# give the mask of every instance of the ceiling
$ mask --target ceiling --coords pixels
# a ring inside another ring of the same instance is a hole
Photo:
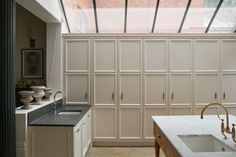
[[[70,33],[236,33],[236,0],[61,0],[67,23]]]

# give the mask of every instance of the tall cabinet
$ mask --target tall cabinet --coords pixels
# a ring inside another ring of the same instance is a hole
[[[230,113],[236,115],[236,52],[236,39],[189,37],[180,38],[174,37],[158,37],[160,38],[128,36],[126,37],[104,36],[95,36],[75,37],[71,38],[66,36],[64,40],[65,51],[64,82],[68,103],[74,104],[79,103],[87,103],[93,105],[93,141],[98,143],[103,142],[134,142],[136,141],[151,142],[153,138],[153,122],[151,117],[155,115],[199,115],[202,108],[206,105],[212,102],[217,102],[222,103],[230,109]],[[214,114],[222,111],[216,107],[212,107],[208,109],[207,114]]]

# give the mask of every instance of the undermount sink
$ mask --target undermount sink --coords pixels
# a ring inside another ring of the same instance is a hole
[[[61,111],[57,114],[60,115],[79,115],[81,112],[81,110],[76,110],[78,111],[72,110],[65,110]]]
[[[236,150],[233,149],[225,144],[224,143],[213,136],[209,134],[210,135],[178,135],[178,136],[185,144],[186,145],[194,152],[232,152],[236,151]]]

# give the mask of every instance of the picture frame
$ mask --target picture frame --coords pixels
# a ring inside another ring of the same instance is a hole
[[[25,79],[42,79],[44,75],[44,56],[43,49],[21,49],[21,70],[22,78]]]

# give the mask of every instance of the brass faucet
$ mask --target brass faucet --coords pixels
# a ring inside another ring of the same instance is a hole
[[[235,131],[235,124],[232,124],[232,131],[230,131],[229,122],[229,113],[226,107],[219,103],[211,103],[207,105],[202,109],[201,114],[201,119],[203,119],[203,114],[206,109],[210,106],[219,106],[223,108],[225,112],[226,116],[226,127],[224,127],[224,119],[221,119],[222,123],[221,121],[221,132],[225,139],[227,139],[226,134],[225,136],[225,132],[229,134],[232,134],[232,138],[235,143],[236,143],[235,134],[236,134]]]

